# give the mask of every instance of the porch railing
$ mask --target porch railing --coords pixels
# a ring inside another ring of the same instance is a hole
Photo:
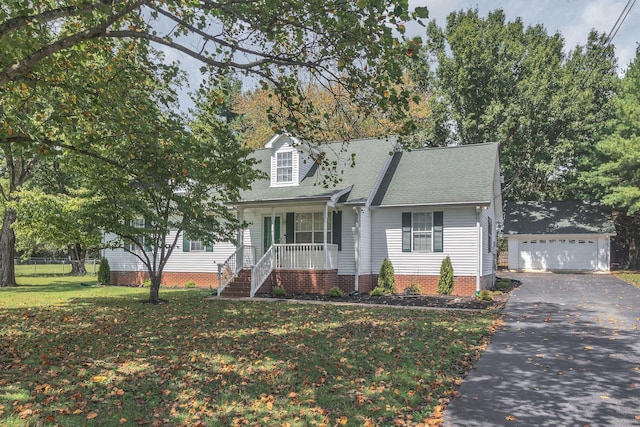
[[[252,268],[250,297],[254,297],[256,293],[272,272],[275,266],[275,250],[273,244],[255,264]]]
[[[338,255],[338,246],[334,244],[327,244],[325,250],[325,244],[276,244],[271,246],[252,268],[251,288],[251,292],[250,296],[253,297],[258,290],[268,278],[274,269],[303,270],[324,270],[337,269]]]
[[[274,245],[276,253],[276,262],[274,268],[281,269],[322,270],[337,269],[338,246],[334,244],[327,244],[325,253],[325,245],[321,243],[319,244],[278,244]]]
[[[238,247],[230,257],[223,263],[218,265],[218,297],[226,287],[238,274],[244,267],[249,267],[253,265],[255,260],[255,247],[246,245]]]

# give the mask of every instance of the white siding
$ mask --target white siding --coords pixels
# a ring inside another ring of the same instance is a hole
[[[372,233],[371,229],[372,217],[372,210],[364,208],[361,213],[361,245],[360,250],[361,262],[360,273],[361,275],[372,274],[377,274],[378,270],[374,271],[372,265]]]
[[[213,252],[197,251],[183,252],[182,239],[180,236],[177,244],[163,271],[170,272],[217,272],[217,263],[223,263],[235,250],[235,246],[228,242],[220,242],[213,245]],[[134,255],[125,251],[121,249],[105,250],[103,255],[108,259],[111,271],[146,271],[144,264]],[[175,237],[176,233],[175,231],[169,234],[169,242]],[[106,241],[114,237],[107,234]]]
[[[497,244],[496,239],[497,239],[495,211],[492,204],[488,209],[482,209],[482,217],[481,221],[482,233],[482,255],[483,269],[482,274],[483,276],[493,274],[495,273],[495,260]],[[490,251],[488,247],[488,218],[491,218],[492,224],[491,234],[492,232],[491,240],[492,246]]]
[[[300,160],[300,156],[296,148],[292,144],[290,138],[281,138],[273,145],[271,153],[271,186],[290,186],[299,184]],[[288,183],[277,183],[277,153],[283,153],[286,152],[292,152],[292,182]]]
[[[342,243],[341,249],[338,253],[338,274],[345,275],[351,275],[355,274],[355,236],[354,231],[356,219],[356,215],[354,211],[351,207],[344,207],[338,210],[342,211],[342,231],[341,235]]]
[[[475,276],[477,272],[478,262],[476,218],[475,208],[467,207],[463,208],[430,209],[422,208],[383,208],[375,210],[372,217],[372,269],[376,273],[385,258],[389,258],[392,262],[396,274],[435,275],[439,275],[442,260],[448,255],[451,259],[455,275]],[[401,218],[402,212],[430,212],[443,210],[443,252],[402,252],[402,235]]]

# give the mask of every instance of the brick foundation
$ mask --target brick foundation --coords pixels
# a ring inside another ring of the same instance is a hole
[[[185,283],[190,281],[194,281],[197,287],[204,288],[212,287],[217,289],[217,273],[205,272],[164,272],[162,278],[163,285],[170,287],[184,287]],[[145,280],[149,278],[148,272],[130,271],[111,271],[111,284],[114,285],[141,286]]]
[[[288,294],[319,294],[326,295],[331,287],[338,286],[338,279],[337,270],[275,270],[271,276],[259,290],[260,293],[266,292],[270,292],[272,288],[278,286],[284,288]]]
[[[355,275],[337,275],[338,285],[343,292],[347,293],[352,292],[355,288]],[[373,288],[373,280],[371,275],[360,275],[359,278],[358,291],[361,293],[369,293]]]
[[[415,284],[419,289],[421,294],[429,295],[433,295],[437,294],[437,288],[439,276],[411,275],[396,275],[394,277],[394,293],[403,293],[410,285]],[[476,276],[455,276],[454,287],[451,295],[460,296],[471,296],[475,294],[476,288]],[[372,275],[373,281],[373,287],[377,286],[377,275]]]

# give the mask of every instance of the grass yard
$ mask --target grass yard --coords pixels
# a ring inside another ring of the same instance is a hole
[[[499,317],[496,313],[453,312],[327,305],[306,305],[272,302],[209,300],[201,290],[161,290],[161,297],[169,301],[161,305],[141,304],[149,289],[83,286],[81,278],[53,278],[47,284],[37,283],[15,289],[0,289],[0,318],[2,346],[0,352],[0,425],[127,426],[229,426],[234,425],[351,426],[439,424],[444,407],[481,352]]]
[[[15,273],[17,277],[24,276],[43,276],[62,275],[69,274],[72,268],[70,263],[60,264],[15,264]],[[97,271],[98,265],[94,265],[93,263],[85,263],[85,267],[88,273],[94,276]]]

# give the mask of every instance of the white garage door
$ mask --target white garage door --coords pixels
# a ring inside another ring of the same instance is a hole
[[[579,238],[556,238],[552,239],[524,239],[520,241],[519,249],[519,268],[531,270],[597,270],[598,262],[597,263],[598,248],[597,239]]]

